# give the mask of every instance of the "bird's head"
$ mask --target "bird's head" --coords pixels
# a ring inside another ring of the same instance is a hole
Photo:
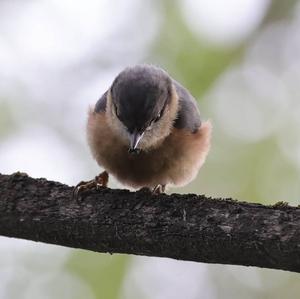
[[[133,67],[127,68],[119,74],[113,82],[108,94],[107,109],[109,122],[115,133],[119,135],[129,146],[129,152],[135,153],[141,150],[147,150],[156,146],[167,136],[169,135],[174,121],[176,117],[178,106],[178,98],[171,79],[167,73],[161,69],[153,66],[142,65]]]

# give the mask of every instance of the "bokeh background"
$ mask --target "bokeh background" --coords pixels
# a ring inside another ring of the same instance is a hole
[[[231,197],[241,200],[271,204],[281,200],[297,206],[300,201],[300,116],[300,2],[293,0],[190,0],[174,1],[129,0],[125,1],[93,0],[78,1],[64,0],[0,0],[0,172],[8,174],[17,171],[23,171],[35,177],[44,177],[73,185],[83,179],[90,179],[100,170],[92,159],[85,140],[85,124],[89,105],[93,104],[108,87],[117,73],[126,66],[146,62],[162,66],[175,78],[188,88],[197,99],[203,118],[211,119],[214,126],[212,151],[198,178],[187,187],[176,191],[200,193],[216,197]],[[281,271],[175,261],[168,259],[101,254],[0,237],[0,298],[53,299],[145,299],[290,298],[299,298],[300,290],[299,275]],[[112,180],[111,187],[122,187]]]

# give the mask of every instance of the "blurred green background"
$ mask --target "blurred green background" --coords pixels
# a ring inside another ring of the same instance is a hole
[[[145,62],[161,66],[190,90],[197,99],[203,119],[211,119],[214,127],[211,152],[197,179],[187,187],[170,191],[197,193],[215,197],[231,197],[241,200],[271,204],[282,200],[298,206],[300,193],[300,101],[299,97],[300,89],[300,2],[293,0],[232,0],[170,1],[130,0],[126,1],[92,0],[80,1],[60,0],[0,0],[0,173],[23,171],[35,177],[44,177],[74,185],[82,179],[89,179],[100,171],[92,159],[85,140],[85,125],[88,109],[109,86],[113,79],[125,66]],[[231,266],[198,264],[167,259],[101,254],[6,238],[0,238],[0,298],[56,299],[83,298],[125,299],[228,298],[299,298],[300,288],[299,275],[281,271]],[[122,187],[113,180],[110,187]]]

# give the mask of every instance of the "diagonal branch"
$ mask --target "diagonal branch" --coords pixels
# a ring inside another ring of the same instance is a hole
[[[82,201],[78,202],[72,199],[72,188],[62,184],[42,179],[34,179],[20,173],[10,175],[0,175],[0,234],[7,236],[102,252],[121,253],[164,257],[201,262],[264,267],[300,272],[300,209],[283,205],[268,206],[239,202],[228,199],[213,199],[195,195],[180,195],[176,194],[153,196],[147,191],[130,192],[126,190],[103,189],[99,191],[88,191],[82,194]]]

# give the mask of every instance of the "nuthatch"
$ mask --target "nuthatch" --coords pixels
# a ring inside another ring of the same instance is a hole
[[[163,192],[166,185],[182,186],[194,179],[205,160],[210,148],[211,126],[209,121],[201,122],[199,113],[195,99],[191,95],[186,89],[173,79],[162,69],[148,65],[138,65],[133,67],[129,67],[124,70],[116,77],[111,86],[98,101],[93,109],[89,113],[87,127],[88,140],[93,156],[97,163],[106,170],[92,181],[86,184],[80,183],[78,189],[94,186],[107,186],[108,178],[108,173],[112,175],[123,184],[135,188],[147,187],[155,193]]]

